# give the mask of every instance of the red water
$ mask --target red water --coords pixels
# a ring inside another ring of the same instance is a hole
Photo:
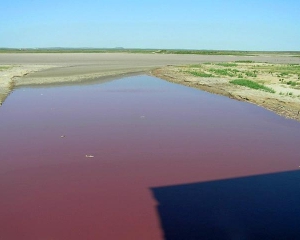
[[[166,82],[158,79],[146,76],[131,77],[102,84],[48,88],[26,88],[16,90],[6,101],[0,109],[0,194],[0,240],[100,240],[120,239],[129,240],[141,239],[145,240],[164,239],[156,209],[156,203],[151,194],[150,188],[154,187],[219,179],[299,169],[300,123],[285,119],[256,106]]]

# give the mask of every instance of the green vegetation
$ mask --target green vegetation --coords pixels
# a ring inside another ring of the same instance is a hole
[[[289,81],[285,84],[289,85],[294,86],[300,85],[300,83],[298,83],[294,81]]]
[[[239,60],[234,62],[238,63],[254,63],[254,61],[248,60]]]
[[[247,79],[236,79],[229,82],[236,85],[238,85],[243,86],[254,89],[261,90],[272,93],[274,93],[276,92],[272,89],[263,85]]]
[[[259,65],[254,67],[258,70],[260,70],[265,72],[269,72],[273,74],[273,73],[277,75],[277,77],[285,77],[293,74],[298,75],[300,75],[300,65],[298,64],[292,64],[286,65],[276,64],[270,65],[266,64],[264,65]]]
[[[0,66],[0,71],[6,70],[11,68],[11,66]]]
[[[245,74],[246,76],[251,77],[257,77],[256,71],[250,72],[252,71],[246,71]]]
[[[233,63],[229,62],[230,63],[224,63],[210,64],[210,66],[207,64],[201,64],[191,65],[188,67],[192,70],[197,69],[201,69],[205,71],[207,76],[208,73],[209,74],[221,77],[228,77],[232,78],[236,77],[240,78],[247,77],[257,77],[257,72],[259,72],[255,70],[249,71],[242,69],[238,70],[239,65],[237,63]],[[191,73],[194,75],[199,77],[203,75],[200,74]],[[204,75],[203,76],[204,77],[208,77]]]
[[[278,74],[277,73],[277,77],[284,77],[289,75],[289,73],[287,72],[282,72]]]
[[[215,74],[220,76],[224,76],[235,77],[236,75],[239,71],[235,69],[229,69],[231,68],[226,69],[210,68],[209,71]]]
[[[206,72],[191,71],[186,71],[186,73],[188,73],[198,77],[213,77],[213,75],[212,74],[204,73]]]
[[[285,92],[287,93],[280,92],[279,95],[281,95],[285,96],[283,95],[288,96],[295,98],[296,97],[300,97],[300,95],[297,95],[297,96],[292,93],[294,92]]]
[[[226,67],[234,67],[239,66],[235,63],[218,63],[215,65]]]
[[[300,64],[279,64],[257,63],[253,63],[253,61],[246,60],[244,61],[240,61],[224,63],[206,63],[190,65],[187,70],[193,71],[197,70],[197,73],[192,73],[193,75],[201,77],[209,77],[208,73],[216,77],[228,78],[230,79],[237,78],[241,79],[246,78],[251,78],[252,80],[255,78],[260,78],[265,79],[267,76],[267,81],[275,82],[278,81],[282,83],[286,84],[297,89],[300,84]],[[203,73],[199,73],[197,69],[201,70]]]

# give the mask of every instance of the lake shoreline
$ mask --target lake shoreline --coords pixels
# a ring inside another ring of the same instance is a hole
[[[3,69],[0,68],[0,107],[4,102],[5,100],[15,87],[15,84],[14,79],[22,77],[27,75],[27,74],[43,70],[51,67],[53,66],[37,65],[3,65],[5,66],[1,66]]]
[[[131,69],[125,70],[120,71],[116,70],[107,71],[103,73],[85,74],[79,74],[71,76],[59,77],[31,77],[30,73],[31,74],[40,72],[59,68],[60,67],[38,65],[34,65],[10,66],[8,64],[7,69],[0,71],[0,107],[4,102],[5,100],[13,90],[18,88],[25,87],[49,87],[54,86],[69,85],[92,82],[101,80],[106,81],[112,79],[141,74],[145,74],[147,72],[145,71]]]
[[[244,87],[239,86],[228,83],[219,83],[213,82],[206,78],[196,77],[185,74],[179,71],[177,67],[173,66],[168,66],[166,67],[158,68],[152,71],[151,70],[151,75],[168,81],[174,83],[191,87],[211,93],[220,95],[224,96],[240,101],[248,102],[264,108],[286,118],[295,120],[300,122],[300,100],[296,99],[290,99],[286,97],[283,97],[269,93],[250,89],[245,91]]]
[[[238,86],[233,86],[229,84],[225,85],[208,84],[207,82],[201,84],[199,81],[193,81],[194,77],[181,74],[183,73],[178,73],[175,66],[169,66],[146,71],[107,71],[106,73],[100,74],[81,75],[65,77],[33,78],[28,78],[26,82],[24,76],[26,76],[30,73],[32,73],[53,68],[53,66],[47,66],[31,65],[29,66],[16,66],[3,71],[1,71],[1,76],[6,75],[2,77],[0,83],[0,105],[2,105],[13,89],[21,87],[31,87],[54,86],[69,84],[75,84],[84,83],[95,80],[99,81],[100,78],[103,81],[116,78],[140,74],[146,74],[166,80],[170,82],[191,87],[208,92],[228,97],[240,101],[249,102],[262,107],[284,117],[295,120],[300,122],[300,105],[296,102],[291,102],[283,98],[278,98],[267,93],[265,93],[265,97],[263,98],[257,96],[254,94],[260,92],[255,90],[248,96],[241,94],[237,94]]]
[[[25,53],[23,54],[0,54],[0,89],[0,104],[2,104],[10,93],[15,89],[21,87],[34,87],[55,86],[69,84],[85,84],[100,79],[104,81],[111,79],[132,75],[141,74],[147,74],[172,82],[206,91],[215,94],[223,95],[236,100],[249,102],[274,112],[284,117],[300,121],[300,101],[299,96],[293,99],[288,96],[281,96],[256,90],[246,91],[243,87],[226,83],[218,84],[209,82],[213,79],[197,78],[184,74],[177,69],[181,66],[185,66],[190,64],[219,63],[245,61],[278,64],[300,64],[300,58],[283,56],[278,55],[266,56],[243,57],[239,56],[216,56],[161,54],[120,54],[116,53],[104,54],[29,54]],[[216,83],[221,78],[216,78]]]

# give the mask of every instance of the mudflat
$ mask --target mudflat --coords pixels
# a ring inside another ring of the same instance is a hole
[[[227,95],[219,86],[214,85],[214,89],[219,89],[219,90],[210,91],[205,84],[191,84],[192,81],[186,80],[186,76],[182,76],[177,70],[169,70],[175,67],[192,64],[215,63],[242,61],[246,61],[277,64],[300,64],[300,58],[295,56],[275,54],[266,54],[251,56],[211,55],[179,54],[154,54],[126,53],[1,53],[0,58],[0,88],[0,104],[2,104],[11,91],[16,87],[25,86],[61,84],[76,82],[84,82],[88,80],[101,78],[105,80],[110,77],[121,76],[140,73],[149,73],[161,78],[182,84],[199,88],[206,91]],[[292,112],[288,111],[278,112],[276,107],[271,108],[254,100],[257,97],[250,98],[246,97],[233,97],[239,100],[248,101],[262,106],[287,117],[299,120],[299,116],[297,107],[298,103],[292,103],[294,106]],[[284,99],[278,93],[275,98],[285,102],[289,106],[289,98]]]
[[[224,62],[242,60],[247,60],[274,63],[300,63],[300,58],[289,56],[271,55],[249,56],[204,55],[182,54],[141,54],[119,53],[67,53],[62,54],[56,53],[53,54],[49,53],[11,53],[9,54],[0,54],[0,65],[20,66],[25,66],[29,71],[24,71],[26,76],[15,80],[17,85],[38,84],[55,82],[76,81],[76,80],[129,73],[144,71],[148,71],[157,67],[169,65],[177,65],[210,62]],[[37,66],[42,66],[40,70],[35,73]]]

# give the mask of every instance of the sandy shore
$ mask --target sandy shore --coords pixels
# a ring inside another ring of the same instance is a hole
[[[12,65],[5,65],[1,67],[1,64],[0,66],[0,106],[4,102],[7,97],[15,87],[15,84],[14,79],[15,79],[26,76],[27,74],[36,72],[44,70],[49,68],[53,66],[37,65],[18,65],[20,66]]]
[[[271,85],[274,89],[284,89],[290,93],[294,92],[294,95],[284,94],[279,94],[279,92],[273,93],[252,89],[242,86],[231,84],[229,79],[218,77],[198,77],[187,73],[183,70],[185,66],[181,67],[169,66],[156,69],[152,71],[152,75],[171,82],[196,88],[215,94],[223,95],[236,100],[249,102],[265,108],[287,118],[288,118],[300,121],[300,88],[295,89],[282,86],[281,81]]]
[[[150,73],[156,76],[169,81],[198,88],[207,91],[231,97],[239,100],[248,101],[266,108],[286,117],[295,119],[300,121],[299,115],[298,102],[292,102],[287,99],[282,98],[280,99],[268,96],[268,94],[264,97],[258,96],[254,93],[244,95],[240,88],[232,88],[208,83],[202,84],[196,83],[179,73],[174,66],[178,66],[190,64],[196,64],[208,62],[216,63],[221,62],[232,62],[240,60],[248,60],[260,62],[291,64],[300,64],[300,58],[294,57],[277,55],[243,56],[228,56],[171,54],[140,54],[118,53],[71,53],[63,54],[31,53],[13,54],[0,54],[0,66],[10,67],[6,69],[0,69],[0,104],[2,104],[6,98],[14,88],[25,86],[38,86],[78,82],[84,82],[88,80],[101,78],[104,80],[116,76],[122,76],[130,74],[145,73]]]

